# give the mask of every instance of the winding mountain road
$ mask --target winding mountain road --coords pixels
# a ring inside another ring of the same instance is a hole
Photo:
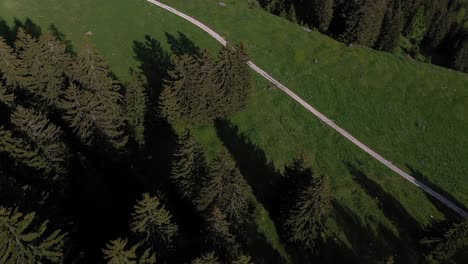
[[[405,179],[421,189],[451,209],[464,218],[468,218],[468,213],[464,210],[426,185],[396,166],[391,162],[387,160],[370,148],[351,135],[350,133],[337,125],[323,114],[302,99],[288,88],[276,80],[256,65],[251,60],[247,63],[252,69],[277,87],[293,99],[326,124],[378,161]],[[227,41],[217,33],[196,19],[156,0],[145,0],[176,15],[183,18],[206,32],[214,38],[224,46],[227,46]]]

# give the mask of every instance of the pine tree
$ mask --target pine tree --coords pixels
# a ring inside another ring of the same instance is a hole
[[[242,223],[247,210],[250,197],[250,188],[237,167],[235,162],[227,151],[223,150],[211,164],[209,173],[204,181],[200,194],[196,202],[199,209],[204,210],[210,207],[211,208],[217,207],[225,212],[231,222],[238,223]]]
[[[459,42],[455,45],[455,53],[453,57],[452,55],[451,61],[452,59],[451,65],[454,69],[465,72],[468,72],[468,32],[464,37],[463,36]]]
[[[15,98],[14,94],[6,87],[2,85],[1,80],[0,81],[0,103],[2,103],[8,106],[12,106],[13,103]]]
[[[458,250],[464,247],[468,247],[468,219],[466,219],[462,222],[453,224],[443,235],[436,237],[432,237],[423,239],[422,243],[428,245],[432,247],[431,253],[436,259],[441,260],[447,260],[451,258]]]
[[[61,263],[63,256],[62,252],[65,236],[58,230],[51,232],[47,229],[48,221],[44,221],[38,226],[33,223],[36,218],[34,212],[24,215],[16,210],[0,207],[0,264],[13,263]]]
[[[64,118],[85,145],[91,145],[95,143],[98,134],[110,141],[115,148],[123,148],[127,142],[127,138],[122,129],[122,124],[111,115],[108,115],[110,110],[109,110],[108,106],[101,101],[98,96],[91,91],[81,89],[73,83],[70,83],[60,104],[60,106],[64,111]]]
[[[199,87],[196,91],[195,95],[192,99],[196,110],[200,116],[196,118],[200,120],[199,124],[200,123],[207,123],[219,117],[217,114],[217,110],[219,106],[216,104],[217,100],[218,90],[211,77],[213,74],[213,70],[216,64],[216,62],[213,58],[210,53],[204,50],[196,57],[197,64],[196,75],[196,79]]]
[[[170,80],[167,80],[161,95],[161,109],[163,114],[171,123],[175,124],[181,121],[187,124],[197,124],[206,122],[212,119],[208,110],[206,111],[207,102],[208,98],[204,89],[210,88],[202,85],[203,77],[200,72],[199,59],[189,55],[185,54],[175,59],[175,69],[169,72]]]
[[[320,236],[324,228],[324,222],[331,210],[331,199],[332,201],[331,189],[327,177],[321,176],[313,176],[310,185],[298,194],[295,205],[290,210],[287,216],[284,224],[284,228],[287,232],[289,241],[293,242],[297,242],[301,244],[306,248],[313,249],[317,240]]]
[[[172,180],[177,186],[183,197],[192,200],[198,195],[200,182],[206,174],[207,166],[203,151],[200,145],[195,140],[191,134],[189,129],[186,129],[183,134],[179,137],[178,144],[171,170],[171,174],[170,176]]]
[[[311,7],[312,7],[310,11],[312,20],[315,27],[317,27],[320,31],[324,32],[327,31],[331,22],[333,17],[334,5],[334,0],[312,0]]]
[[[127,86],[125,97],[125,109],[127,121],[130,127],[132,137],[139,146],[144,146],[145,140],[145,118],[147,110],[147,97],[145,89],[145,85],[139,76],[134,76],[131,82]]]
[[[222,48],[215,63],[212,74],[212,83],[214,86],[214,92],[216,109],[216,117],[227,117],[240,110],[245,106],[247,100],[247,96],[251,86],[251,81],[250,70],[247,64],[249,59],[246,51],[243,45],[241,45],[234,47],[228,45]]]
[[[127,141],[127,137],[124,132],[124,127],[125,119],[123,113],[122,95],[119,92],[120,88],[119,84],[114,79],[107,65],[102,56],[95,51],[90,42],[89,37],[85,37],[82,47],[75,62],[73,63],[71,72],[69,74],[72,79],[82,85],[82,89],[89,91],[92,95],[93,103],[98,106],[92,117],[95,121],[96,126],[98,130],[115,148],[120,149],[124,147]]]
[[[207,76],[209,76],[211,73],[215,64],[215,62],[211,54],[205,49],[204,48],[196,58],[199,69],[200,79],[202,80],[206,80]]]
[[[385,15],[380,34],[375,46],[377,49],[390,52],[394,50],[397,46],[399,42],[400,35],[402,31],[403,27],[402,22],[403,24],[403,18],[401,8],[401,0],[392,0],[392,1]]]
[[[11,117],[12,122],[20,132],[27,136],[30,141],[35,147],[38,155],[47,161],[46,171],[51,172],[56,175],[60,175],[67,172],[67,162],[68,150],[66,146],[62,141],[63,133],[61,129],[53,124],[43,115],[37,112],[19,106],[14,112]]]
[[[282,180],[282,184],[283,187],[280,194],[280,210],[282,215],[287,215],[289,211],[294,205],[296,201],[297,194],[299,193],[308,185],[313,174],[312,169],[305,166],[305,162],[303,156],[295,158],[291,164],[287,166],[285,166]]]
[[[269,11],[270,12],[274,14],[279,15],[286,12],[286,11],[289,7],[289,6],[286,2],[288,1],[284,0],[271,0],[270,3],[267,8]],[[281,16],[284,17],[286,16]]]
[[[89,36],[86,36],[83,40],[78,56],[72,66],[70,74],[73,80],[77,81],[85,86],[85,88],[96,92],[96,94],[100,99],[109,103],[109,106],[113,106],[118,105],[122,98],[119,92],[120,87],[117,81],[112,76],[107,64],[104,59],[94,48],[91,43]]]
[[[145,242],[150,242],[154,250],[157,244],[165,247],[170,248],[178,232],[178,226],[171,221],[172,216],[171,213],[166,210],[157,197],[152,197],[146,192],[134,207],[134,212],[132,215],[131,230],[135,233],[142,236]]]
[[[402,6],[402,13],[404,17],[404,35],[406,36],[411,29],[411,26],[413,22],[415,15],[423,4],[424,4],[425,0],[406,0],[401,2]]]
[[[184,54],[176,59],[174,70],[169,72],[170,80],[167,80],[161,96],[161,109],[164,116],[173,124],[181,124],[198,125],[207,123],[217,118],[224,118],[242,109],[246,103],[248,93],[251,83],[250,70],[247,65],[248,57],[244,47],[240,45],[234,48],[230,46],[222,48],[215,62],[206,51],[202,52],[199,56],[195,57]]]
[[[209,252],[193,260],[191,264],[221,264],[214,252]]]
[[[346,13],[346,30],[340,37],[341,40],[348,43],[356,43],[358,44],[372,47],[377,39],[379,35],[387,8],[389,0],[357,0],[355,1],[348,1],[346,4],[345,15]]]
[[[426,15],[425,10],[423,6],[421,6],[414,15],[414,16],[411,23],[408,27],[406,36],[413,44],[418,45],[420,44],[427,30],[426,25],[427,18]]]
[[[294,4],[290,4],[292,5],[290,6],[288,11],[285,17],[289,20],[294,23],[298,23],[296,12],[296,10],[294,6]]]
[[[80,90],[74,83],[70,83],[61,102],[61,107],[64,111],[63,117],[64,119],[78,136],[84,144],[89,145],[93,143],[97,125],[97,117],[98,113],[103,106],[96,99],[91,92],[84,90]]]
[[[141,256],[137,253],[139,245],[130,246],[130,248],[127,247],[128,241],[125,239],[117,238],[119,239],[113,240],[106,244],[106,248],[102,250],[104,254],[104,258],[108,264],[156,264],[156,258],[154,254],[151,254],[149,249],[144,250]]]
[[[424,38],[422,44],[426,50],[431,51],[441,44],[442,41],[449,35],[450,31],[454,31],[453,27],[457,20],[456,15],[457,3],[456,5],[454,0],[449,6],[446,1],[434,1],[437,3],[431,8],[434,10],[428,11],[433,14],[432,19],[427,27],[428,29]]]
[[[1,36],[0,38],[0,82],[4,79],[4,84],[16,88],[23,84],[24,80],[23,74],[21,68],[22,63],[20,59],[16,57],[16,56],[13,50],[5,41]]]
[[[206,230],[207,234],[207,238],[210,244],[214,248],[219,252],[225,252],[225,255],[236,255],[238,250],[238,245],[236,244],[235,237],[230,231],[230,224],[227,222],[225,214],[218,208],[216,206],[211,212],[207,219],[206,218],[207,224]]]
[[[63,93],[65,78],[64,73],[71,66],[71,58],[66,52],[66,46],[49,33],[43,34],[37,39],[33,38],[22,29],[20,29],[15,43],[16,51],[19,52],[19,57],[22,61],[22,71],[27,73],[22,88],[26,89],[34,95],[39,97],[48,105],[54,107],[58,106],[59,98]]]
[[[27,166],[36,170],[44,170],[48,167],[48,163],[43,157],[38,154],[37,150],[33,149],[30,145],[21,138],[13,137],[12,132],[4,129],[4,127],[0,126],[0,152],[7,153],[15,162],[23,164]]]
[[[251,258],[250,256],[245,255],[241,255],[238,257],[233,261],[232,260],[232,264],[254,264],[254,263]]]

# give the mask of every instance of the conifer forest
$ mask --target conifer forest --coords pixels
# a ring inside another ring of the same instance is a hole
[[[105,42],[96,32],[79,32],[79,44],[63,33],[61,25],[39,26],[32,20],[15,19],[13,24],[4,23],[0,13],[0,264],[66,263],[75,264],[147,264],[180,263],[203,264],[348,263],[464,263],[468,258],[468,219],[457,216],[434,201],[437,221],[418,223],[421,215],[409,213],[399,200],[404,194],[392,195],[363,172],[364,162],[349,162],[339,154],[312,154],[288,141],[275,141],[262,134],[283,130],[294,136],[304,120],[286,126],[282,119],[299,120],[305,116],[292,100],[280,101],[278,88],[264,83],[248,64],[256,55],[253,45],[224,29],[221,34],[231,41],[225,46],[205,48],[182,32],[175,36],[166,32],[167,48],[149,34],[133,41],[132,59],[118,61],[119,67],[128,69],[127,78],[115,73],[108,58],[96,44]],[[465,17],[466,0],[260,0],[238,1],[213,1],[213,8],[244,8],[261,17],[313,30],[344,43],[343,47],[363,46],[375,53],[404,53],[416,60],[450,68],[467,85],[468,57],[468,21]],[[272,121],[250,121],[266,128],[262,133],[238,124],[250,119],[245,111],[255,112],[265,94],[276,95],[266,112],[281,114]],[[342,202],[343,198],[352,200],[361,207],[363,214],[372,211],[385,223],[396,229],[385,229],[382,224],[367,227]],[[338,173],[331,173],[326,158],[337,157],[353,181],[340,182]],[[268,157],[254,140],[264,140],[267,146],[279,145]],[[281,156],[289,143],[292,150],[279,162],[273,162],[271,157]],[[349,185],[358,186],[370,205],[361,202],[360,197]],[[340,142],[339,136],[328,130],[325,134],[331,141]],[[274,77],[291,86],[291,75],[278,76]],[[427,123],[412,125],[423,131]],[[216,21],[205,21],[217,29]],[[344,153],[351,155],[358,151],[353,149]],[[309,59],[318,65],[323,61]],[[110,48],[118,43],[109,41]],[[314,126],[325,127],[317,121]]]

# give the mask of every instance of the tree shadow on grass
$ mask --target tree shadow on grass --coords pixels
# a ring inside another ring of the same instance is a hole
[[[272,163],[268,161],[265,152],[253,143],[243,134],[239,130],[237,126],[226,120],[218,120],[214,123],[219,137],[227,148],[236,161],[241,172],[253,189],[254,193],[259,200],[269,212],[273,212],[277,211],[278,201],[277,201],[280,179],[281,181],[281,176]]]
[[[239,240],[244,242],[243,244],[252,257],[255,263],[262,264],[273,264],[277,263],[279,264],[283,263],[282,257],[280,255],[276,250],[272,248],[270,244],[266,242],[265,236],[258,231],[258,227],[254,224],[250,222],[248,222],[242,226],[244,231],[239,236]]]
[[[361,263],[357,261],[357,257],[353,251],[346,245],[341,241],[335,238],[330,237],[316,245],[315,252],[319,253],[312,256],[313,263],[331,264],[338,263],[342,264],[353,263]]]
[[[146,128],[145,135],[146,147],[145,145],[144,161],[136,166],[144,184],[146,191],[154,193],[159,197],[173,215],[173,219],[179,226],[179,238],[176,251],[184,253],[175,254],[169,259],[164,259],[170,263],[183,263],[199,254],[203,241],[200,240],[199,232],[202,222],[200,216],[195,210],[190,202],[182,199],[169,177],[171,170],[171,165],[177,145],[177,137],[176,133],[171,125],[161,114],[159,108],[160,95],[164,87],[164,80],[168,78],[168,72],[173,66],[171,59],[171,54],[162,48],[160,41],[146,34],[143,41],[134,41],[133,45],[134,57],[140,64],[138,68],[139,73],[146,77],[147,82],[148,110],[145,118]]]
[[[18,29],[22,28],[28,33],[34,37],[39,37],[42,33],[41,27],[39,26],[30,19],[28,18],[25,19],[24,22],[20,20],[17,18],[14,19],[13,24],[12,26],[9,26],[7,22],[3,19],[0,18],[0,36],[2,36],[5,40],[7,44],[12,45],[13,45],[18,33]]]
[[[370,198],[378,200],[378,205],[386,217],[403,233],[409,232],[412,235],[418,235],[422,230],[422,228],[418,221],[409,213],[397,199],[383,189],[381,186],[371,179],[358,168],[352,164],[347,162],[346,165],[349,171],[353,176],[353,180],[360,185]]]
[[[407,247],[407,243],[402,239],[398,237],[386,227],[381,224],[376,224],[376,229],[374,230],[367,224],[361,221],[361,217],[342,205],[335,201],[333,202],[334,214],[334,218],[336,219],[339,226],[344,233],[352,248],[352,253],[348,263],[375,263],[391,256],[395,256],[395,263],[418,263],[419,256],[418,256]]]
[[[459,207],[468,212],[468,209],[454,197],[449,193],[434,184],[424,175],[419,171],[411,166],[407,164],[404,165],[410,170],[410,174],[430,188],[438,193]],[[440,211],[448,218],[454,220],[461,217],[454,211],[427,193],[425,191],[424,193],[426,196],[436,208]]]
[[[144,41],[134,41],[133,45],[134,57],[140,64],[138,68],[140,74],[146,78],[147,83],[147,87],[146,91],[148,99],[148,105],[145,120],[145,143],[148,159],[154,161],[154,165],[159,167],[158,172],[164,175],[168,175],[170,171],[170,162],[176,143],[177,138],[170,124],[163,118],[159,112],[159,106],[160,95],[163,89],[164,81],[168,76],[167,71],[172,68],[170,54],[163,49],[159,41],[148,35],[144,35]],[[154,186],[154,183],[147,183],[151,186]]]
[[[185,54],[194,55],[200,55],[200,49],[192,40],[187,37],[184,33],[180,32],[177,33],[177,36],[171,35],[170,33],[166,32],[165,34],[168,42],[170,46],[172,53],[178,56]]]
[[[76,55],[76,53],[73,47],[71,40],[67,39],[64,33],[59,30],[54,24],[52,24],[49,26],[49,30],[52,35],[57,39],[63,43],[66,47],[66,52],[73,55]]]

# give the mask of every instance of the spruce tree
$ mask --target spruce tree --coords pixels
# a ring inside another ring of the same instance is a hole
[[[12,47],[11,48],[0,35],[0,83],[3,79],[4,83],[2,84],[16,88],[23,84],[24,80],[23,71],[22,73],[21,68],[22,62],[15,54]]]
[[[206,253],[199,257],[195,259],[190,263],[192,264],[221,264],[221,263],[218,258],[213,251],[208,253]]]
[[[389,0],[358,0],[356,1],[350,1],[347,3],[346,16],[346,24],[347,24],[345,32],[342,34],[341,39],[348,43],[356,43],[358,44],[372,47],[377,39],[379,35],[387,8]]]
[[[156,264],[156,258],[154,254],[150,253],[149,249],[143,250],[142,254],[138,254],[139,249],[139,245],[130,246],[129,249],[127,245],[128,243],[126,239],[118,238],[107,243],[106,248],[102,250],[104,255],[104,259],[106,260],[108,264]]]
[[[431,51],[440,45],[443,40],[449,35],[450,31],[454,31],[457,18],[456,17],[456,10],[458,7],[454,0],[449,6],[446,1],[434,1],[438,4],[434,4],[432,12],[432,19],[427,27],[428,29],[422,43],[423,47],[430,52]]]
[[[88,35],[83,40],[78,56],[72,66],[71,71],[69,74],[73,80],[77,81],[82,84],[87,89],[95,92],[98,97],[112,107],[117,107],[118,103],[122,100],[121,96],[119,92],[120,88],[118,82],[113,77],[103,56],[99,54],[94,48]]]
[[[105,139],[109,140],[114,147],[119,149],[124,147],[127,141],[127,138],[124,133],[122,125],[114,116],[108,115],[110,110],[107,105],[103,103],[96,94],[91,91],[81,89],[73,83],[70,83],[60,104],[61,107],[64,111],[64,118],[65,120],[82,141],[85,145],[93,145],[97,139],[97,135],[101,135]]]
[[[311,7],[311,16],[313,25],[323,32],[327,31],[331,22],[333,17],[334,5],[334,0],[312,0],[312,3],[310,3]]]
[[[170,212],[166,210],[157,197],[152,197],[146,192],[134,207],[134,213],[132,213],[131,230],[142,237],[144,242],[150,242],[155,251],[156,246],[164,246],[167,248],[171,247],[178,232],[178,226],[171,221],[172,216]]]
[[[421,243],[428,245],[432,248],[431,253],[436,259],[441,260],[447,260],[454,256],[456,252],[460,249],[468,247],[468,219],[466,219],[460,223],[455,223],[446,231],[442,235],[435,237],[431,237],[423,239]]]
[[[1,80],[0,81],[0,103],[2,103],[8,106],[12,106],[13,103],[15,98],[14,94],[6,87],[2,85]]]
[[[133,76],[131,82],[127,84],[126,88],[127,86],[125,97],[125,109],[127,121],[129,125],[131,132],[132,137],[136,143],[140,146],[144,146],[145,140],[145,118],[147,110],[147,97],[144,83],[139,76]]]
[[[303,157],[299,157],[294,159],[292,163],[284,168],[284,171],[282,179],[282,187],[280,194],[280,210],[282,215],[287,215],[289,211],[294,205],[296,201],[297,194],[299,193],[308,185],[313,174],[312,169],[305,166],[305,162]]]
[[[379,37],[376,43],[375,47],[380,50],[391,52],[396,48],[399,42],[400,35],[402,31],[403,27],[403,18],[401,8],[401,0],[392,0],[390,5],[386,12]]]
[[[7,153],[14,162],[23,164],[38,171],[45,170],[48,168],[48,164],[44,157],[39,155],[37,149],[33,149],[33,147],[21,138],[14,137],[11,131],[4,129],[4,127],[0,126],[0,153]]]
[[[63,133],[61,129],[52,123],[43,115],[35,111],[23,108],[20,105],[14,112],[11,117],[11,121],[20,132],[27,136],[29,140],[37,150],[37,154],[45,160],[47,161],[46,171],[58,175],[63,174],[67,172],[67,162],[68,150],[66,146],[63,142]]]
[[[124,132],[125,119],[123,113],[123,108],[122,97],[120,93],[120,87],[117,81],[113,77],[107,65],[102,56],[98,54],[92,46],[89,37],[85,37],[80,51],[76,60],[72,65],[72,69],[69,75],[72,79],[80,84],[81,89],[91,92],[93,101],[97,106],[92,117],[95,121],[96,126],[98,130],[115,148],[120,149],[124,147],[128,139]]]
[[[97,128],[97,116],[103,106],[90,91],[80,90],[74,83],[70,83],[65,93],[60,105],[64,111],[63,118],[73,130],[85,145],[93,145],[95,135]]]
[[[199,74],[200,67],[197,58],[186,54],[176,58],[175,63],[174,70],[170,71],[169,72],[170,79],[166,81],[161,97],[161,109],[163,114],[171,123],[175,124],[181,121],[186,124],[197,124],[209,121],[211,117],[209,112],[205,110],[207,97],[205,95],[203,89],[208,88],[202,85],[202,78]]]
[[[298,243],[309,249],[313,249],[317,241],[324,229],[324,222],[331,210],[331,201],[332,199],[331,188],[327,177],[323,176],[313,176],[309,185],[298,194],[295,199],[295,203],[287,214],[284,224],[284,228],[287,233],[287,237],[289,241]]]
[[[0,207],[0,264],[13,263],[62,263],[63,255],[63,247],[65,236],[60,230],[50,231],[47,227],[49,221],[45,221],[38,225],[35,222],[36,218],[35,213],[31,213],[24,215],[15,209],[6,208]]]
[[[245,105],[247,100],[247,96],[251,86],[251,81],[250,70],[247,64],[249,59],[246,50],[242,44],[235,47],[228,45],[222,48],[215,63],[212,74],[212,83],[214,86],[214,100],[216,107],[216,117],[228,117],[242,109]]]
[[[251,82],[250,70],[247,64],[248,60],[247,54],[243,45],[234,47],[223,47],[219,53],[218,58],[214,61],[206,51],[195,57],[185,54],[175,59],[175,69],[169,72],[170,79],[167,81],[161,96],[161,110],[164,116],[173,124],[181,124],[198,125],[207,123],[217,118],[225,118],[242,109],[246,103],[248,93],[250,88]]]
[[[289,7],[290,6],[286,3],[287,1],[285,0],[271,0],[267,8],[269,11],[270,12],[277,15],[284,14]],[[283,17],[285,17],[284,15]]]
[[[254,264],[254,262],[253,262],[251,257],[247,255],[240,255],[240,256],[236,258],[236,259],[232,261],[232,264]]]
[[[466,33],[464,37],[461,38],[455,46],[455,49],[454,54],[451,59],[451,65],[454,69],[465,72],[468,72],[468,33]]]
[[[210,165],[210,169],[206,179],[205,179],[199,196],[196,202],[199,209],[204,210],[208,208],[213,208],[217,207],[226,214],[231,222],[238,223],[242,223],[247,210],[251,191],[249,186],[241,174],[235,162],[227,151],[223,150],[218,156]]]
[[[427,30],[426,24],[427,19],[426,14],[424,7],[425,6],[421,6],[413,16],[411,24],[408,26],[406,36],[414,45],[419,45],[424,37]]]
[[[71,58],[66,52],[66,46],[49,33],[45,33],[36,39],[29,35],[24,30],[20,29],[15,43],[16,51],[19,52],[19,57],[22,61],[22,71],[26,73],[22,87],[28,91],[33,95],[38,96],[49,106],[55,107],[58,106],[59,98],[63,93],[65,78],[64,74],[69,68],[71,64]]]
[[[402,11],[404,18],[404,35],[408,34],[409,30],[411,30],[411,25],[413,22],[414,17],[415,19],[415,15],[423,4],[424,4],[425,0],[406,0],[401,2],[402,6]]]
[[[207,218],[207,228],[206,226],[207,239],[210,245],[218,252],[224,252],[224,255],[236,255],[238,250],[238,246],[236,243],[235,237],[230,231],[230,225],[227,221],[225,215],[219,208],[215,207]]]
[[[203,151],[200,145],[195,140],[191,134],[189,129],[186,129],[183,134],[179,137],[178,144],[171,170],[171,178],[178,188],[183,197],[192,200],[198,195],[200,182],[207,173],[207,166]]]

